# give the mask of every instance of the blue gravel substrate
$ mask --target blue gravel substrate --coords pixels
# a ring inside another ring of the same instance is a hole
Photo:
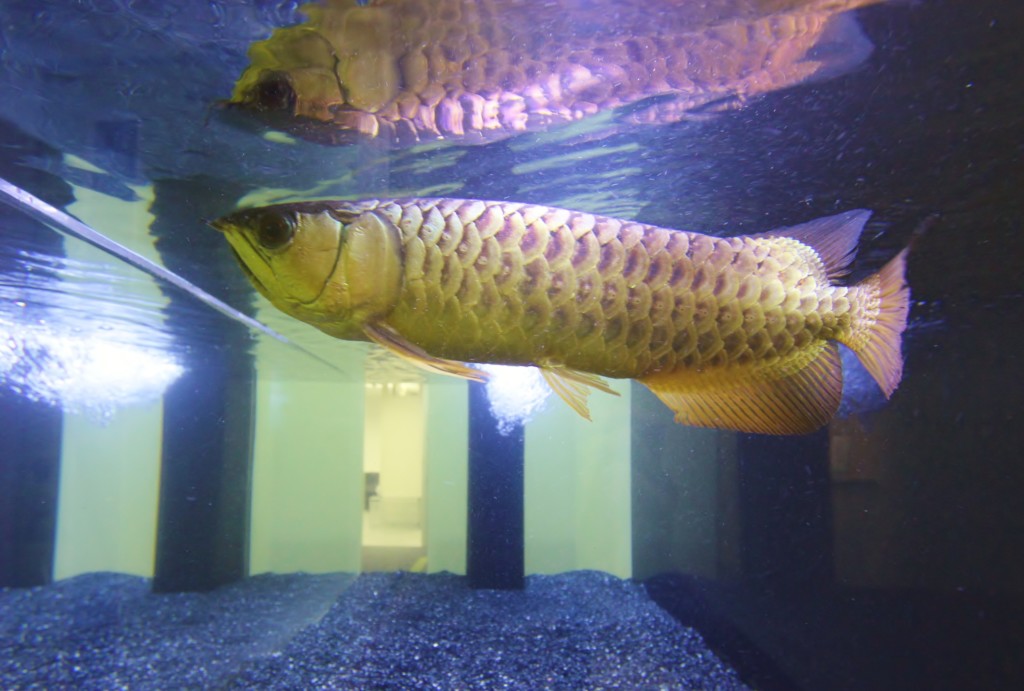
[[[293,575],[257,577],[205,594],[153,595],[145,579],[113,574],[89,574],[35,589],[0,591],[0,688],[169,689],[745,689],[736,674],[722,665],[695,632],[682,626],[650,600],[640,585],[597,572],[575,572],[556,576],[529,576],[525,591],[470,590],[464,577],[399,573],[367,574],[358,577]]]

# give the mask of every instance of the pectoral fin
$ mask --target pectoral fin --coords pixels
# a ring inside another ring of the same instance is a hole
[[[715,372],[680,371],[650,375],[639,380],[647,386],[674,412],[676,421],[688,425],[766,434],[804,434],[817,430],[830,420],[838,408],[842,391],[842,373],[838,347],[835,343],[821,343],[816,349],[798,354],[759,368],[733,368]]]
[[[486,381],[487,377],[485,372],[470,367],[460,362],[434,357],[404,338],[391,328],[380,325],[366,325],[363,330],[368,339],[409,362],[429,371],[445,374],[480,382]]]
[[[588,399],[592,388],[618,397],[618,393],[613,389],[601,378],[595,375],[574,370],[556,365],[541,365],[540,370],[544,379],[551,389],[557,394],[575,411],[587,420],[591,420],[588,405]]]

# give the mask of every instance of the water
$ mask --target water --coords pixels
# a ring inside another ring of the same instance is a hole
[[[322,123],[304,132],[278,117],[226,106],[257,42],[306,18],[293,2],[5,2],[0,12],[0,176],[288,339],[286,344],[13,205],[0,204],[0,557],[2,632],[4,686],[56,685],[216,687],[234,683],[313,685],[274,666],[271,651],[301,661],[304,643],[330,658],[334,629],[308,629],[343,595],[328,623],[359,615],[358,630],[373,644],[370,591],[387,600],[388,645],[334,655],[397,675],[355,680],[336,667],[318,670],[338,685],[426,683],[401,669],[441,670],[450,686],[536,687],[495,662],[491,679],[447,647],[431,648],[434,622],[489,592],[383,576],[350,589],[352,573],[396,570],[473,571],[469,421],[473,406],[464,383],[416,369],[363,344],[334,340],[280,313],[252,291],[221,237],[203,223],[238,207],[302,199],[437,195],[540,203],[722,235],[759,232],[858,207],[872,210],[851,280],[877,270],[920,229],[907,269],[913,294],[902,387],[885,403],[862,373],[848,374],[840,416],[823,434],[779,440],[681,427],[644,388],[617,381],[620,398],[595,393],[588,424],[530,381],[529,421],[507,437],[523,448],[522,517],[498,516],[527,575],[593,570],[636,580],[676,623],[697,629],[720,659],[736,673],[721,682],[765,688],[1013,688],[1020,685],[1024,476],[1018,463],[1021,361],[1024,98],[1018,89],[1024,11],[1007,0],[872,3],[839,19],[808,56],[824,64],[814,77],[764,80],[737,93],[732,66],[746,64],[722,51],[701,56],[718,70],[679,122],[635,122],[672,109],[650,93],[578,123],[544,122],[498,136],[359,140],[324,146]],[[595,657],[553,644],[557,633],[613,625],[593,612],[572,612],[571,598],[589,598],[654,631],[640,594],[589,574],[578,581],[527,581],[545,624],[503,632],[505,638],[537,635],[547,649],[576,652],[571,665],[516,649],[523,670],[557,675],[562,687],[642,683],[600,676],[630,644],[657,667],[661,646],[625,628],[591,639]],[[654,21],[701,36],[727,16],[754,23],[765,12],[799,11],[803,2],[619,3],[579,0],[571,32],[541,3],[527,19],[512,10],[462,27],[503,26],[529,60],[541,60],[563,40],[624,42]],[[185,628],[135,634],[155,621],[209,623],[198,647]],[[267,572],[346,575],[245,580],[205,596],[146,593],[204,591]],[[231,638],[231,611],[265,607],[281,616],[244,618],[243,632]],[[87,614],[47,606],[61,596]],[[513,606],[500,592],[481,608]],[[160,666],[160,654],[194,662]]]

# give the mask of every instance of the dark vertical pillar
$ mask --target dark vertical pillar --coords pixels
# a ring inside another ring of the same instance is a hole
[[[830,584],[834,579],[831,496],[828,460],[829,438],[827,428],[811,435],[783,437],[744,434],[739,436],[737,444],[742,545],[741,554],[745,578],[781,588],[809,588]]]
[[[524,586],[524,428],[519,424],[506,436],[499,432],[497,422],[491,414],[485,385],[471,382],[469,394],[469,423],[467,573],[472,588],[519,589]]]
[[[54,556],[60,462],[62,450],[63,413],[59,407],[31,400],[20,392],[5,385],[0,375],[0,587],[29,587],[49,583],[52,578]],[[17,254],[22,249],[63,255],[62,241],[59,236],[4,205],[0,205],[0,225],[5,245],[0,251],[0,280],[16,285],[32,279],[17,263]],[[15,309],[14,319],[20,312],[29,324],[40,314],[31,303]],[[25,375],[31,375],[33,363],[27,361]],[[6,335],[1,341],[18,337],[16,333]],[[33,353],[44,357],[46,353]]]
[[[55,542],[59,473],[62,438],[62,413],[59,408],[31,401],[0,386],[0,587],[29,587],[49,583],[52,578]]]
[[[155,570],[153,588],[159,592],[206,590],[244,578],[248,573],[249,519],[251,479],[252,394],[251,366],[244,357],[241,363],[232,362],[230,355],[211,348],[201,354],[193,353],[186,363],[187,371],[165,394],[162,456]]]
[[[176,290],[169,289],[168,325],[173,329],[186,372],[165,394],[154,590],[161,592],[208,590],[248,575],[254,374],[249,330],[200,306]],[[217,216],[232,207],[233,199],[214,194],[202,181],[157,182],[153,209],[156,219],[153,229],[165,265],[214,294],[223,294],[225,286],[240,286],[239,295],[250,294],[240,270],[234,264],[220,234],[206,227],[202,219]]]
[[[62,451],[63,413],[59,407],[33,401],[14,388],[8,387],[0,375],[0,587],[28,587],[46,584],[52,580],[55,547],[60,463]],[[11,123],[0,119],[0,177],[39,196],[60,207],[73,200],[69,186],[58,177],[45,172],[43,161],[59,159],[59,153],[27,134]],[[21,253],[28,251],[54,257],[64,256],[63,237],[0,201],[0,283],[5,283],[16,296],[18,286],[43,280],[38,274],[28,275],[21,261]],[[0,305],[0,311],[16,324],[21,320],[29,324],[46,315],[43,309],[26,298],[28,304],[11,308],[11,302]],[[35,365],[31,357],[14,366],[28,368],[19,374],[31,376]],[[0,337],[0,348],[6,348],[8,339],[18,337],[15,333]],[[45,351],[32,354],[45,358]]]

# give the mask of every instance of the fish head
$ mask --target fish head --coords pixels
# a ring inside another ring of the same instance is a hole
[[[402,24],[412,21],[392,6],[349,2],[318,5],[311,3],[302,8],[311,18],[304,24],[276,29],[268,40],[255,42],[249,52],[251,63],[235,84],[231,98],[222,106],[254,116],[256,121],[321,143],[343,145],[378,136],[380,123],[375,115],[394,102],[404,81],[398,61],[418,58],[424,65],[418,74],[426,75],[426,59],[419,53],[420,45],[408,46]],[[412,51],[414,58],[402,57]]]
[[[399,231],[386,217],[374,211],[353,207],[343,202],[307,202],[271,206],[239,211],[212,221],[210,225],[224,234],[237,260],[253,286],[277,308],[330,334],[341,338],[361,340],[364,325],[387,314],[398,301],[402,278],[402,246]]]

